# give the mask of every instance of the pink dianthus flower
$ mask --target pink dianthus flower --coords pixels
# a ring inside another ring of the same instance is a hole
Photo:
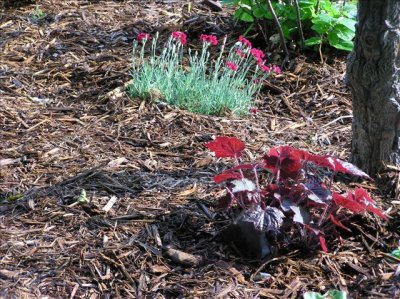
[[[265,55],[263,51],[255,48],[252,48],[250,52],[253,56],[255,58],[258,60],[259,59],[263,59]]]
[[[243,58],[245,57],[245,54],[239,49],[237,49],[235,53],[240,57]]]
[[[253,47],[252,46],[251,42],[247,39],[245,38],[241,35],[239,37],[239,41],[243,44],[247,46],[249,48]]]
[[[217,36],[212,35],[208,35],[202,34],[200,36],[200,40],[207,43],[214,45],[214,46],[218,45],[218,41],[216,37]]]
[[[139,34],[138,34],[136,39],[140,42],[144,40],[146,41],[151,38],[151,35],[147,33],[141,33]]]
[[[272,71],[276,74],[281,74],[282,72],[279,66],[273,65],[272,66]]]
[[[237,65],[233,62],[228,61],[227,63],[226,61],[226,67],[232,70],[232,71],[236,71],[238,69]]]
[[[172,35],[173,39],[178,40],[179,40],[182,45],[185,45],[187,42],[187,37],[185,33],[178,31],[174,31],[176,32],[172,32]]]

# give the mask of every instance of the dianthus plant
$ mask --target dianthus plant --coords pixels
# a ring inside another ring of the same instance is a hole
[[[173,105],[198,113],[219,115],[226,112],[231,112],[235,114],[243,114],[248,113],[253,98],[259,91],[263,81],[271,74],[281,73],[279,67],[272,65],[267,65],[262,51],[252,47],[250,42],[242,36],[230,50],[225,50],[226,36],[222,42],[216,60],[210,59],[210,48],[219,45],[216,36],[201,34],[202,48],[200,52],[186,49],[187,39],[184,32],[173,32],[160,52],[158,48],[158,33],[153,37],[146,33],[139,34],[133,48],[134,57],[132,74],[133,78],[130,88],[131,96],[157,100],[161,100]],[[144,58],[146,51],[150,51],[148,59]]]
[[[299,233],[302,239],[309,244],[315,244],[315,240],[319,240],[322,249],[327,252],[325,236],[329,235],[339,237],[340,230],[351,230],[346,226],[352,213],[360,214],[368,211],[385,220],[388,219],[377,206],[375,202],[363,188],[357,188],[344,194],[332,191],[333,179],[336,172],[371,180],[368,175],[352,164],[328,155],[321,156],[287,146],[272,148],[264,156],[262,162],[254,163],[241,163],[240,159],[245,146],[244,142],[232,137],[218,137],[205,145],[219,158],[229,157],[234,159],[236,166],[214,177],[215,183],[224,184],[226,195],[220,201],[221,206],[227,209],[237,205],[241,210],[238,218],[253,222],[257,229],[274,234],[284,232],[294,234]]]

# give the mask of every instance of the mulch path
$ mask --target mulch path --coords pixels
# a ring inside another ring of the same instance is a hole
[[[397,266],[384,255],[395,248],[399,239],[399,202],[375,184],[363,185],[372,193],[391,220],[386,224],[369,215],[354,218],[353,232],[340,242],[328,239],[329,253],[282,248],[274,255],[262,261],[249,260],[241,257],[222,243],[218,233],[229,221],[216,207],[216,199],[220,191],[212,181],[212,176],[228,166],[226,161],[218,161],[207,152],[203,144],[217,135],[239,136],[248,145],[245,157],[249,160],[260,158],[271,146],[287,144],[314,152],[334,154],[343,159],[348,159],[351,134],[351,98],[344,84],[345,59],[332,59],[323,65],[298,55],[287,72],[270,80],[255,104],[258,113],[244,118],[199,116],[169,106],[130,99],[124,92],[118,96],[113,91],[128,82],[133,38],[140,32],[159,32],[164,37],[174,30],[186,31],[194,41],[201,32],[236,37],[241,30],[231,17],[229,10],[214,12],[204,5],[195,2],[189,12],[188,1],[61,1],[44,0],[39,2],[47,18],[36,23],[29,17],[35,10],[34,5],[3,9],[0,14],[0,241],[0,298],[299,298],[307,290],[325,291],[332,288],[346,290],[352,298],[400,298],[400,282],[393,273]],[[83,188],[91,202],[84,205],[74,205]],[[189,254],[186,263],[175,256]],[[210,214],[219,216],[218,220],[210,220]]]

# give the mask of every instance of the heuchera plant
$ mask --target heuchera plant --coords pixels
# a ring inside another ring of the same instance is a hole
[[[317,238],[324,252],[328,251],[325,240],[325,236],[330,235],[339,236],[338,228],[351,231],[344,223],[351,213],[360,214],[368,211],[387,221],[387,218],[377,206],[375,202],[363,188],[357,188],[344,194],[340,194],[332,190],[333,178],[336,173],[342,173],[370,180],[368,175],[352,164],[328,155],[321,156],[287,146],[274,147],[264,156],[262,162],[254,163],[241,163],[241,157],[246,145],[240,140],[233,137],[217,137],[215,140],[204,145],[219,158],[233,158],[237,165],[213,177],[217,184],[224,184],[227,195],[220,199],[221,207],[227,209],[238,205],[243,212],[238,216],[254,223],[255,227],[263,231],[276,234],[283,231],[283,222],[291,224],[284,230],[300,232],[302,239],[311,243]]]

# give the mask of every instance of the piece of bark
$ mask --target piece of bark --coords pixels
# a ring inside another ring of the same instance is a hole
[[[163,248],[163,253],[168,257],[175,262],[179,263],[186,266],[195,267],[199,265],[202,261],[202,257],[197,255],[194,255],[166,246],[164,247]]]
[[[204,0],[203,3],[205,5],[209,7],[214,11],[215,11],[219,12],[223,10],[220,1],[216,0]]]

